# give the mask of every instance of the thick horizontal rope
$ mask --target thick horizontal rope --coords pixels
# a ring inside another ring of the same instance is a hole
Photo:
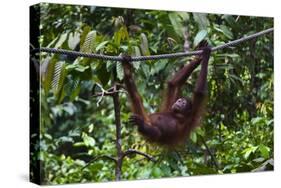
[[[118,61],[122,61],[124,57],[120,56],[111,56],[102,54],[86,53],[69,50],[51,48],[41,47],[43,48],[38,48],[31,51],[34,52],[43,52],[61,54],[77,57],[83,57],[99,59],[103,60]],[[133,57],[132,56],[131,61],[138,61],[155,60],[172,58],[176,58],[194,55],[198,55],[202,53],[204,51],[200,50],[195,50],[197,51],[182,52],[166,54],[155,55],[145,56],[139,56]],[[234,46],[246,41],[253,39],[266,34],[273,32],[274,31],[273,27],[268,29],[264,30],[248,36],[243,37],[239,39],[211,48],[212,51],[215,51],[230,47],[230,46]]]

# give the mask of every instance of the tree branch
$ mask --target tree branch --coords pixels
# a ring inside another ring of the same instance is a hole
[[[202,136],[200,136],[201,140],[203,143],[203,144],[205,147],[209,155],[210,155],[214,165],[215,165],[215,166],[218,171],[219,167],[217,161],[215,157],[209,148],[204,139]]]
[[[118,90],[117,86],[114,82],[114,88],[113,90],[114,94],[112,95],[114,104],[115,121],[116,129],[116,139],[115,144],[116,142],[117,156],[116,167],[115,171],[116,179],[117,181],[121,180],[122,167],[122,163],[123,155],[121,142],[122,144],[121,132],[121,128],[120,111],[120,104],[118,92],[115,92]]]
[[[123,90],[109,91],[108,90],[106,91],[100,92],[92,96],[93,97],[97,97],[102,96],[100,97],[107,96],[112,96],[116,93],[127,93],[127,92]]]
[[[145,157],[149,160],[154,161],[152,162],[156,162],[156,159],[151,156],[150,155],[140,151],[133,149],[128,149],[128,150],[124,152],[122,157],[124,158],[129,155],[131,154],[135,154],[133,153],[144,156]]]

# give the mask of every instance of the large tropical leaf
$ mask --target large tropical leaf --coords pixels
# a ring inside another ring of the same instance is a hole
[[[43,61],[43,62],[40,67],[41,77],[42,85],[44,89],[45,93],[48,93],[51,87],[51,85],[53,77],[55,65],[56,60],[54,58],[48,57]]]
[[[116,65],[116,70],[118,79],[121,80],[123,79],[124,75],[123,66],[122,68],[122,63],[118,61]]]
[[[61,90],[63,86],[65,77],[66,75],[66,71],[65,66],[66,66],[64,61],[57,61],[55,64],[54,69],[52,83],[52,88],[55,95],[57,96]]]
[[[172,12],[174,13],[170,13],[169,16],[170,21],[174,29],[178,36],[183,37],[183,29],[182,20],[179,15],[178,13]]]
[[[210,24],[210,23],[207,17],[207,14],[203,13],[193,13],[193,17],[195,21],[195,23],[196,21],[198,25],[200,30],[206,30],[207,28]]]
[[[142,54],[147,56],[150,55],[148,44],[148,41],[146,35],[143,33],[141,33],[140,38],[141,43],[140,46]]]
[[[81,51],[84,52],[88,53],[95,52],[96,40],[95,42],[97,34],[95,30],[94,30],[90,32],[86,35],[86,36],[85,40],[82,46]]]

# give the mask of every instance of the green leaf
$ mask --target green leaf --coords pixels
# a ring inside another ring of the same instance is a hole
[[[264,161],[265,159],[262,157],[260,157],[252,160],[255,162],[260,163]]]
[[[243,80],[239,77],[233,74],[229,74],[229,78],[230,77],[238,81],[242,84],[243,84]]]
[[[264,118],[260,117],[254,117],[256,118],[252,118],[252,121],[251,119],[252,124],[256,125],[257,124],[262,124],[264,122]]]
[[[66,40],[68,35],[68,33],[65,33],[61,35],[54,48],[58,48],[61,47]]]
[[[197,141],[197,134],[195,132],[191,132],[190,137],[190,138],[195,144]]]
[[[255,152],[258,147],[256,146],[252,146],[250,147],[245,149],[241,152],[244,154],[244,158],[247,159],[249,158],[250,154]]]
[[[82,52],[88,53],[95,52],[96,39],[97,33],[94,29],[93,31],[89,32],[86,36],[85,40],[82,46],[81,51]]]
[[[120,32],[115,32],[113,37],[114,41],[114,43],[116,46],[120,46],[121,40],[121,36]]]
[[[83,31],[80,38],[80,49],[82,49],[84,43],[87,35],[91,30],[91,27],[89,26],[85,26],[83,29]]]
[[[79,45],[80,39],[80,34],[77,32],[72,32],[69,34],[68,43],[68,47],[72,50],[74,50],[77,45],[78,43]]]
[[[226,26],[222,25],[218,26],[220,27],[215,26],[214,29],[224,34],[224,36],[225,36],[230,39],[234,38],[233,37],[233,34],[232,33]]]
[[[118,46],[120,46],[121,42],[127,40],[129,37],[129,33],[128,35],[127,28],[124,26],[122,26],[118,31],[114,33],[113,40],[114,38],[114,44]]]
[[[52,88],[54,92],[54,94],[58,96],[58,95],[62,88],[64,83],[64,80],[66,76],[65,62],[63,61],[57,61],[55,64],[53,76],[52,83]]]
[[[42,77],[41,80],[42,78],[42,84],[45,92],[48,93],[51,87],[51,85],[53,77],[55,65],[55,61],[57,61],[53,58],[47,57],[43,62],[41,66],[40,65],[40,69]]]
[[[155,66],[152,67],[151,74],[157,74],[158,73],[165,68],[168,63],[168,60],[166,59],[161,59],[163,60],[158,60],[160,61],[156,62]]]
[[[146,167],[148,168],[144,168],[140,170],[140,173],[139,178],[146,179],[150,177],[152,170],[153,169]]]
[[[138,46],[135,46],[134,49],[133,56],[137,57],[140,56],[141,56],[141,52]],[[141,61],[140,63],[140,61],[135,61],[137,62],[133,62],[133,65],[136,70],[138,70],[140,66]]]
[[[197,21],[200,30],[206,30],[209,25],[210,25],[209,21],[207,17],[207,14],[205,13],[193,13],[193,17],[195,21],[196,23]]]
[[[259,147],[259,151],[260,151],[263,158],[265,159],[269,158],[269,154],[270,148],[264,145],[260,145]]]
[[[235,20],[232,15],[223,15],[222,18],[226,20],[226,22],[230,25],[235,25]]]
[[[70,101],[74,101],[75,99],[79,94],[81,86],[80,81],[80,79],[74,79],[72,82],[71,88],[70,89],[71,93],[70,97]]]
[[[63,106],[63,110],[69,114],[70,116],[74,115],[74,114],[77,110],[75,106],[74,107],[73,103],[65,103]]]
[[[124,41],[122,40],[126,40],[130,37],[129,36],[126,26],[123,26],[121,27],[119,32],[121,32],[121,40]]]
[[[86,134],[88,133],[83,132],[82,134],[82,138],[85,145],[85,146],[90,147],[94,147],[96,143],[94,138],[91,137]]]
[[[78,147],[85,146],[85,143],[83,142],[76,142],[72,145],[75,147]]]
[[[101,42],[96,48],[95,51],[97,52],[102,49],[105,48],[106,44],[110,42],[108,41],[103,41],[105,42]]]
[[[63,86],[59,91],[59,92],[55,94],[56,98],[56,104],[58,104],[62,103],[63,100],[66,95],[65,88],[65,86]]]
[[[174,29],[178,36],[183,37],[183,28],[182,21],[178,14],[179,13],[172,12],[174,13],[169,13],[169,16],[168,14],[171,23]]]
[[[78,64],[77,63],[74,69],[75,70],[82,73],[86,71],[90,66],[85,66]]]
[[[235,58],[239,58],[241,56],[239,54],[233,53],[230,54],[226,53],[220,53],[222,54],[217,54],[214,56],[219,57],[229,57],[235,59]]]
[[[208,33],[207,30],[202,30],[200,31],[196,34],[196,35],[194,39],[194,43],[193,41],[194,46],[196,46],[206,37]]]
[[[177,14],[181,17],[183,21],[185,21],[189,20],[189,14],[186,12],[177,12]]]
[[[124,78],[124,73],[122,65],[122,63],[118,61],[116,65],[116,70],[118,79],[121,80]]]
[[[223,33],[227,38],[232,39],[233,39],[233,35],[232,32],[228,29],[229,28],[224,25],[221,25],[220,27]]]
[[[148,44],[148,41],[146,35],[143,33],[141,33],[140,38],[141,43],[140,45],[141,51],[143,55],[148,56],[150,55]]]
[[[96,40],[97,36],[97,32],[95,30],[87,34],[91,36],[88,37],[91,38],[90,49],[91,52],[97,52],[95,50],[97,45],[97,41]],[[87,41],[87,36],[86,39]]]
[[[142,70],[146,78],[147,76],[147,79],[150,75],[150,69],[149,65],[145,64],[144,63],[141,67]]]
[[[92,133],[94,129],[94,124],[92,122],[88,127],[89,131],[87,132]]]
[[[50,48],[56,43],[59,38],[59,36],[58,36],[50,42],[50,43],[45,47]]]
[[[114,62],[110,61],[107,61],[106,64],[106,68],[107,72],[111,72],[111,70],[115,67]]]

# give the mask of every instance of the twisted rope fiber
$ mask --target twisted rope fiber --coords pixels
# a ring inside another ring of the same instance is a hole
[[[84,57],[97,59],[115,61],[123,61],[123,57],[121,56],[112,56],[101,54],[85,53],[76,51],[60,49],[41,47],[43,48],[38,48],[31,51],[34,52],[43,52],[61,54],[77,57]],[[202,50],[195,50],[197,51],[182,52],[166,54],[143,56],[131,57],[131,61],[138,61],[155,60],[172,58],[185,57],[185,56],[198,55],[202,53]],[[245,41],[247,41],[258,37],[272,32],[274,31],[273,27],[268,29],[264,30],[253,34],[248,36],[243,37],[239,39],[223,44],[219,46],[214,47],[210,50],[215,51],[220,50],[228,47],[237,45]]]

